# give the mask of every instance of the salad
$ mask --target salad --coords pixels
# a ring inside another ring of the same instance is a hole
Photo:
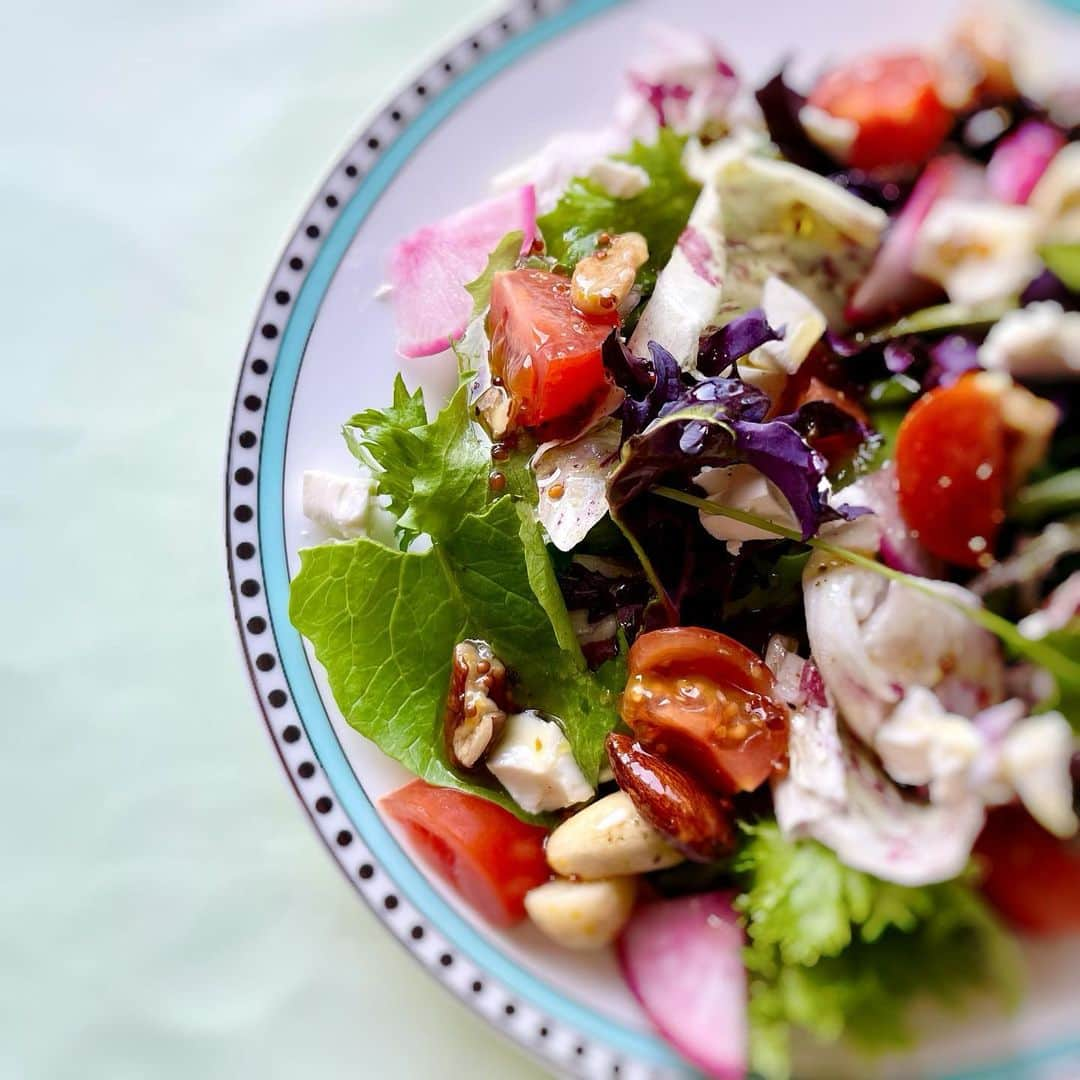
[[[355,475],[304,474],[303,508],[328,539],[300,553],[290,617],[312,646],[347,721],[417,777],[381,802],[416,851],[495,927],[528,921],[565,949],[616,948],[626,981],[657,1028],[708,1076],[789,1075],[793,1031],[870,1053],[911,1045],[911,1005],[926,996],[950,1005],[980,988],[1013,1003],[1020,992],[1015,935],[1080,932],[1080,847],[1076,838],[1080,679],[1080,95],[1061,88],[1034,98],[1010,32],[969,19],[937,53],[902,50],[840,60],[800,89],[781,70],[761,86],[748,85],[709,40],[656,27],[645,60],[631,67],[606,129],[564,134],[495,179],[494,195],[401,239],[388,257],[389,290],[402,358],[458,372],[456,392],[435,404],[397,378],[391,403],[346,418],[341,432],[359,467]]]

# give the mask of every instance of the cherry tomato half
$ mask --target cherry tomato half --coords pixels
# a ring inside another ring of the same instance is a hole
[[[899,505],[905,521],[929,552],[957,565],[975,567],[984,561],[983,555],[991,552],[1004,515],[1006,468],[1006,431],[998,399],[973,376],[965,376],[950,386],[935,389],[918,400],[907,413],[898,430],[895,452]]]
[[[849,165],[861,169],[922,164],[941,143],[952,125],[953,117],[938,95],[935,84],[935,70],[927,59],[917,54],[902,53],[893,55],[867,56],[833,70],[821,78],[809,96],[809,103],[836,117],[852,121],[858,130],[850,152]]]
[[[993,809],[974,849],[985,861],[986,875],[982,887],[987,897],[1008,921],[1027,931],[1047,934],[1080,931],[1080,839],[1062,840],[1046,831],[1019,805]]]
[[[607,378],[601,356],[601,345],[619,321],[617,313],[601,317],[586,317],[572,304],[570,279],[538,269],[520,269],[497,274],[493,281],[487,329],[491,345],[491,374],[502,381],[511,397],[511,423],[517,427],[536,427],[584,410],[607,390]]]
[[[494,926],[509,927],[525,917],[524,894],[548,880],[550,873],[543,850],[548,830],[524,823],[503,808],[483,798],[450,788],[436,787],[418,779],[383,797],[380,804],[386,813],[402,827],[424,860],[459,892],[462,897]]]
[[[644,748],[662,758],[667,758],[708,785],[726,793],[754,790],[785,762],[788,732],[788,710],[770,696],[774,689],[773,676],[759,656],[727,636],[704,628],[683,627],[657,630],[638,636],[629,653],[629,679],[621,701],[621,715]]]

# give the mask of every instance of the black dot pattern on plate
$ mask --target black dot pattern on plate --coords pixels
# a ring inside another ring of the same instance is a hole
[[[240,392],[237,416],[250,416],[249,425],[235,424],[233,432],[235,454],[228,468],[230,523],[249,526],[231,540],[236,594],[247,598],[246,607],[261,607],[264,587],[259,564],[260,544],[255,526],[260,463],[256,459],[263,437],[258,427],[266,407],[268,376],[275,367],[288,313],[331,225],[371,167],[427,103],[499,45],[554,10],[560,10],[568,0],[518,0],[508,14],[493,20],[477,35],[460,40],[454,51],[438,58],[427,73],[386,106],[377,124],[362,134],[328,186],[316,196],[295,235],[276,282],[265,296],[262,321],[256,322]],[[439,937],[388,876],[381,876],[375,861],[361,861],[367,848],[320,777],[320,768],[296,713],[273,638],[268,613],[261,614],[244,613],[242,624],[250,669],[269,714],[276,714],[272,729],[288,769],[327,844],[383,918],[397,923],[396,932],[444,982],[476,1006],[490,1002],[498,1011],[504,1030],[534,1031],[533,1046],[554,1061],[580,1060],[577,1071],[592,1057],[592,1045],[572,1029],[549,1028],[550,1019],[510,1000],[506,988],[486,978],[482,969],[447,943],[435,948]],[[617,1077],[620,1069],[609,1056],[598,1072]],[[535,1026],[522,1027],[521,1020],[534,1018]]]

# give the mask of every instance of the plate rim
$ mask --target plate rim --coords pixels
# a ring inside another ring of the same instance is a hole
[[[416,147],[469,96],[524,53],[626,0],[520,0],[429,54],[414,76],[376,107],[328,171],[290,233],[257,308],[234,393],[225,458],[224,525],[226,570],[235,626],[250,685],[279,760],[310,821],[338,867],[386,929],[437,982],[526,1054],[566,1074],[593,1076],[691,1075],[688,1065],[657,1037],[624,1027],[619,1021],[580,1007],[506,955],[437,898],[467,933],[533,987],[511,989],[472,948],[448,937],[436,920],[415,905],[396,872],[369,848],[363,827],[344,811],[309,735],[304,711],[293,699],[267,594],[263,549],[263,523],[282,511],[281,499],[263,499],[262,456],[272,382],[298,302],[337,222],[360,194],[370,193],[372,206]],[[1035,1066],[1065,1054],[1080,1054],[1080,1042],[1067,1039],[953,1073],[954,1080],[992,1080],[1002,1068]],[[407,132],[415,142],[368,192],[369,174]],[[411,871],[430,890],[426,874],[382,824],[364,793],[370,812]],[[295,379],[289,388],[282,438],[287,436]],[[301,362],[307,338],[298,348]],[[330,282],[341,258],[330,269]]]
[[[267,499],[264,494],[263,449],[274,379],[297,305],[336,224],[359,194],[370,194],[372,206],[412,152],[460,103],[523,54],[625,0],[519,0],[431,54],[406,83],[374,109],[329,170],[290,233],[264,291],[252,324],[234,393],[225,463],[224,522],[226,568],[235,626],[248,677],[269,736],[293,790],[334,861],[377,918],[435,980],[525,1053],[566,1075],[597,1076],[689,1075],[685,1062],[659,1038],[579,1005],[513,960],[436,897],[438,903],[478,949],[449,938],[437,921],[413,903],[411,891],[400,884],[401,866],[395,871],[369,847],[363,826],[343,810],[318,753],[308,738],[308,718],[293,697],[269,600],[263,551],[264,525],[281,512],[281,498]],[[372,171],[408,132],[414,144],[389,168],[381,186],[364,189]],[[381,822],[376,822],[427,890],[427,876]],[[493,971],[489,958],[477,954],[493,953],[515,977],[509,980]],[[295,381],[290,385],[283,434],[287,432]],[[343,178],[350,186],[345,196],[337,194]]]

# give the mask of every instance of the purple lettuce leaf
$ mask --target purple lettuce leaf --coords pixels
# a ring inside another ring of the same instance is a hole
[[[648,347],[650,355],[648,359],[635,356],[614,332],[605,342],[602,349],[603,362],[617,385],[627,393],[620,410],[623,442],[642,431],[658,415],[664,406],[682,396],[686,390],[679,365],[668,351],[656,342],[650,341]]]
[[[697,365],[700,372],[708,377],[722,375],[739,359],[765,343],[782,339],[782,333],[769,325],[762,309],[756,308],[743,314],[700,340]]]
[[[1050,269],[1045,269],[1027,285],[1020,298],[1022,305],[1043,301],[1055,301],[1068,311],[1080,310],[1080,293],[1071,290]]]
[[[771,138],[787,160],[795,164],[825,176],[836,170],[838,163],[809,137],[801,121],[799,114],[807,99],[786,83],[784,68],[782,69],[754,93],[760,108]]]
[[[702,532],[695,512],[677,514],[665,506],[660,523],[653,508],[663,500],[647,497],[651,489],[663,485],[695,491],[694,479],[702,469],[744,463],[754,466],[778,487],[790,504],[804,540],[815,534],[821,522],[837,516],[824,499],[826,461],[796,428],[819,434],[818,426],[832,432],[857,421],[840,419],[841,410],[823,403],[805,406],[792,416],[766,421],[771,402],[765,394],[738,379],[710,378],[698,383],[678,400],[663,407],[658,418],[623,446],[621,462],[608,481],[608,499],[612,517],[631,541],[671,620],[677,617],[684,574],[662,552],[680,544],[686,553],[688,529]],[[722,547],[711,556],[723,561]]]

